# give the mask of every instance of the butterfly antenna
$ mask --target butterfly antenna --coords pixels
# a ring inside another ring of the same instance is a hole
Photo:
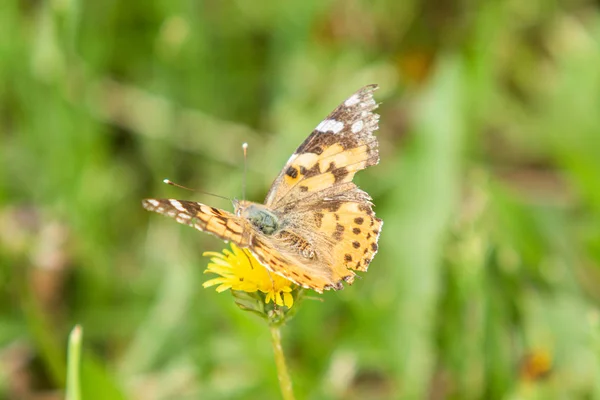
[[[246,200],[246,191],[247,171],[247,152],[248,144],[243,142],[242,146],[244,157],[244,165],[243,180],[242,184],[243,200]]]
[[[231,201],[233,200],[229,198],[224,196],[217,195],[212,193],[206,192],[199,190],[193,189],[177,184],[173,182],[168,179],[163,179],[163,183],[183,189],[190,191],[199,193],[219,198]]]

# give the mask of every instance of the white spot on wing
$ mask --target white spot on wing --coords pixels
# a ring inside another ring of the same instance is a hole
[[[146,201],[153,206],[156,207],[160,205],[160,202],[154,199],[147,199]]]
[[[189,223],[192,217],[190,215],[183,213],[179,213],[176,218],[175,218],[177,222],[185,224]]]
[[[348,107],[352,106],[356,104],[360,101],[358,94],[354,94],[344,102],[344,104],[347,108]]]
[[[170,204],[178,210],[182,212],[187,212],[187,211],[179,201],[173,199],[169,199]]]
[[[335,134],[339,133],[343,128],[345,123],[334,120],[326,119],[321,122],[315,129],[318,131],[325,133],[329,131],[331,131]]]
[[[336,134],[340,132],[343,128],[344,127],[344,123],[340,122],[335,122],[335,123],[332,127],[332,131]]]
[[[351,129],[353,133],[357,133],[361,131],[363,128],[364,124],[362,120],[358,120],[352,125]]]

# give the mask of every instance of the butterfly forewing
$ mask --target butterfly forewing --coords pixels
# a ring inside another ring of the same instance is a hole
[[[147,210],[159,213],[173,218],[179,223],[191,226],[201,231],[210,233],[224,240],[231,241],[241,247],[246,247],[248,243],[247,237],[244,236],[246,221],[226,211],[205,205],[201,203],[181,200],[169,199],[145,199],[142,203]]]
[[[379,162],[378,143],[373,133],[378,127],[379,116],[372,111],[378,106],[373,98],[373,91],[377,89],[377,85],[370,85],[361,89],[341,104],[324,120],[317,126],[291,157],[273,184],[265,200],[265,204],[275,209],[284,207],[288,204],[298,203],[302,199],[316,192],[352,181],[356,172]]]

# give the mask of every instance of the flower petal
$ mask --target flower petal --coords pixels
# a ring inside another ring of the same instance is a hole
[[[292,294],[288,292],[284,292],[283,295],[284,305],[290,308],[292,307],[294,303],[294,299]]]
[[[221,277],[217,278],[215,278],[207,281],[202,284],[203,287],[206,288],[219,284],[223,283],[227,280],[225,278]]]
[[[231,250],[225,248],[222,253],[212,252],[205,252],[204,255],[212,258],[203,273],[212,273],[220,276],[202,283],[205,288],[217,285],[216,292],[222,292],[229,289],[251,293],[259,290],[265,294],[265,304],[272,302],[277,305],[291,307],[293,303],[293,296],[291,295],[294,285],[291,281],[272,273],[259,263],[248,249],[238,247],[231,243]]]
[[[231,289],[231,285],[226,283],[224,283],[222,284],[216,288],[216,292],[219,293],[220,293],[229,289]]]

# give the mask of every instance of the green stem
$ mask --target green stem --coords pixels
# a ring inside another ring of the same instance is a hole
[[[281,333],[278,325],[271,324],[270,327],[272,343],[278,375],[278,378],[282,395],[284,400],[294,400],[294,396],[292,387],[292,383],[286,366],[285,359],[281,343]]]
[[[80,379],[80,363],[81,353],[82,329],[80,325],[76,325],[71,332],[69,337],[68,352],[67,377],[66,400],[81,400]]]

